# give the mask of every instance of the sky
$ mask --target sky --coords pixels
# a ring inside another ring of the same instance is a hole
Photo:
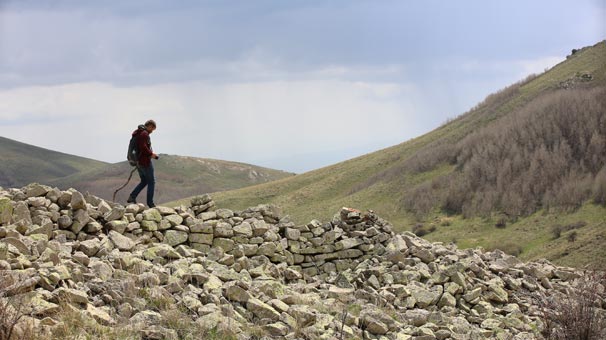
[[[53,150],[113,163],[124,161],[131,132],[147,119],[155,119],[159,127],[151,136],[156,153],[239,161],[298,173],[316,169],[400,143],[430,131],[475,106],[487,96],[533,73],[540,73],[564,60],[572,49],[592,45],[606,38],[606,0],[412,1],[336,1],[298,0],[160,1],[0,0],[0,136]]]

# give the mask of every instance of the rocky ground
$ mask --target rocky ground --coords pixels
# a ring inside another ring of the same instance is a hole
[[[410,233],[395,234],[390,224],[373,213],[344,208],[328,223],[313,221],[306,225],[295,225],[274,206],[261,205],[238,212],[217,208],[209,195],[194,198],[189,207],[145,209],[141,204],[121,205],[71,190],[64,191],[37,184],[18,189],[0,189],[0,290],[3,295],[0,305],[0,320],[16,320],[15,335],[28,331],[38,335],[73,338],[189,339],[206,338],[256,339],[265,338],[294,339],[537,339],[543,326],[539,305],[533,296],[557,297],[574,291],[574,280],[581,275],[575,269],[558,267],[547,262],[525,263],[500,251],[486,252],[480,249],[459,250],[456,246],[428,242]],[[596,301],[603,313],[605,301]]]

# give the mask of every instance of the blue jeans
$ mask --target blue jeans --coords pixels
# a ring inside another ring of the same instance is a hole
[[[134,189],[130,195],[131,198],[136,198],[143,189],[147,186],[147,204],[150,208],[155,206],[153,199],[155,187],[155,183],[154,170],[152,163],[147,167],[138,166],[137,168],[140,178],[140,182]]]

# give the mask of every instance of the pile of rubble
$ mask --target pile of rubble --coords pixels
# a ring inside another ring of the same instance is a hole
[[[329,222],[312,221],[305,225],[296,225],[275,206],[262,205],[239,212],[216,208],[209,194],[193,198],[190,206],[145,208],[135,204],[124,206],[72,190],[63,191],[35,183],[24,188],[0,190],[0,290],[6,298],[23,297],[26,302],[23,310],[38,329],[50,332],[63,322],[61,312],[67,306],[100,325],[116,327],[127,325],[143,338],[174,339],[183,336],[163,321],[163,310],[177,309],[186,312],[191,322],[205,329],[225,329],[241,339],[253,338],[251,329],[259,329],[267,338],[352,339],[535,339],[541,326],[536,307],[526,294],[530,292],[566,292],[578,274],[574,269],[556,267],[548,263],[524,263],[499,251],[459,250],[455,246],[428,242],[409,233],[395,234],[391,225],[373,213],[344,208]]]

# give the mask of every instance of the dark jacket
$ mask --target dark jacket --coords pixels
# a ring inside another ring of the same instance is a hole
[[[151,162],[151,157],[153,153],[151,145],[151,142],[149,134],[146,129],[144,125],[139,125],[137,130],[132,133],[132,136],[137,138],[136,143],[137,143],[138,161],[139,166],[146,167],[150,166]]]

